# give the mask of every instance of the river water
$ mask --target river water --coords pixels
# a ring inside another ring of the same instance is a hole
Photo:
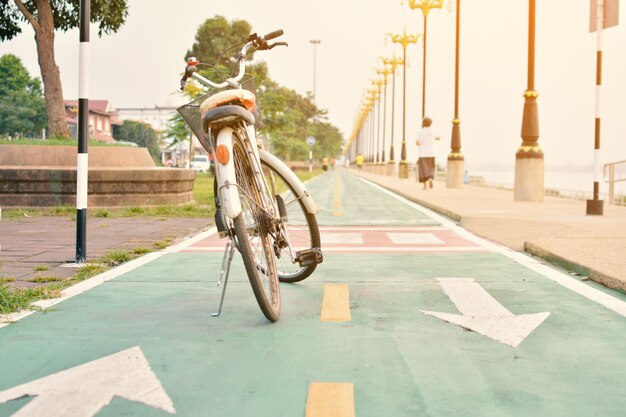
[[[544,188],[563,191],[593,193],[593,172],[578,171],[570,170],[546,170],[544,176]],[[469,177],[483,177],[486,182],[491,185],[498,185],[513,188],[515,174],[514,170],[478,170],[468,170]],[[615,194],[626,195],[626,181],[615,183]],[[600,185],[600,190],[601,194],[607,194],[609,190],[608,184],[601,178]]]

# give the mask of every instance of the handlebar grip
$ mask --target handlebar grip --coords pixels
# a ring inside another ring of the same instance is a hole
[[[273,31],[263,36],[264,41],[268,41],[278,37],[284,34],[284,32],[282,29],[278,29],[280,30]]]

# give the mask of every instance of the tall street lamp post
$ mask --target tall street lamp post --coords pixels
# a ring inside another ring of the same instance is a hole
[[[403,67],[403,116],[402,120],[403,130],[402,137],[401,160],[399,166],[399,178],[408,178],[408,163],[406,159],[407,154],[406,145],[406,50],[409,44],[411,43],[415,44],[421,35],[408,35],[405,27],[404,34],[388,34],[390,37],[393,43],[400,43],[403,49],[403,61],[402,59]]]
[[[382,62],[391,69],[392,81],[392,94],[391,127],[390,149],[389,156],[389,161],[387,169],[387,175],[396,175],[395,169],[395,165],[394,138],[395,116],[395,75],[397,66],[404,63],[403,59],[396,58],[395,53],[392,58],[381,58]]]
[[[376,117],[375,110],[376,112],[377,93],[376,89],[370,88],[372,89],[368,89],[369,99],[369,106],[370,128],[370,156],[369,161],[371,165],[375,164],[376,160]]]
[[[371,123],[372,119],[371,111],[373,106],[373,104],[370,100],[369,94],[366,100],[364,112],[365,114],[365,139],[364,156],[365,162],[369,164],[371,161],[371,153],[372,131],[372,127]]]
[[[313,44],[314,55],[313,66],[313,93],[312,95],[314,105],[316,101],[316,51],[317,47],[321,42],[321,40],[319,40],[313,39],[315,40],[310,40],[310,43]]]
[[[386,83],[382,79],[372,81],[373,86],[376,90],[377,98],[377,127],[376,131],[377,137],[376,144],[376,165],[374,169],[376,173],[382,174],[382,172],[378,172],[381,167],[383,163],[384,149],[384,129],[382,136],[383,140],[381,140],[381,98],[383,90],[382,86]]]
[[[448,156],[447,160],[446,183],[448,188],[462,188],[464,180],[464,157],[461,151],[461,141],[459,111],[459,88],[460,32],[460,0],[456,0],[456,32],[455,65],[455,87],[454,110],[454,118],[452,122],[451,152]]]
[[[384,87],[384,91],[383,92],[384,96],[383,115],[383,123],[382,146],[381,168],[380,170],[382,175],[388,174],[386,166],[385,150],[386,140],[386,136],[387,104],[387,86],[388,76],[391,74],[392,70],[385,66],[376,70],[377,73],[382,76],[382,83]]]
[[[365,115],[364,110],[365,109],[361,108],[358,119],[357,124],[357,131],[355,153],[354,157],[360,154],[363,147],[364,133],[364,125]]]
[[[421,9],[424,20],[424,28],[423,39],[424,43],[423,54],[423,68],[422,103],[422,120],[425,116],[425,112],[426,108],[425,104],[426,96],[426,67],[427,45],[427,20],[430,9],[437,8],[441,9],[443,5],[443,0],[409,0],[409,7],[412,9]]]
[[[360,154],[364,155],[365,153],[366,124],[366,101],[365,96],[362,100],[359,112],[357,124],[357,129],[358,133],[357,140],[356,155]]]
[[[536,0],[529,0],[529,24],[528,47],[528,85],[524,95],[525,99],[521,133],[523,141],[516,153],[516,161],[514,195],[514,201],[543,201],[544,189],[544,155],[538,143],[539,131],[537,100],[538,94],[535,90],[534,82],[535,76],[535,10]]]

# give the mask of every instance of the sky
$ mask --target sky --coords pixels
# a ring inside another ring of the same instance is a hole
[[[374,68],[381,66],[378,57],[402,53],[401,48],[386,40],[386,33],[423,33],[423,20],[421,11],[408,9],[407,0],[263,0],[129,0],[129,17],[118,33],[98,38],[93,24],[90,58],[90,96],[94,99],[109,99],[115,108],[179,104],[181,99],[175,95],[187,50],[191,47],[198,27],[208,18],[221,14],[230,20],[245,18],[260,35],[281,27],[290,46],[256,54],[255,58],[267,61],[272,79],[303,94],[313,89],[313,39],[322,40],[317,49],[317,104],[328,111],[328,119],[347,136],[351,133],[363,92],[375,77]],[[515,153],[521,142],[520,134],[527,70],[528,0],[479,1],[461,0],[461,52],[460,109],[462,149],[468,169],[514,168]],[[540,135],[539,143],[544,152],[546,169],[573,167],[587,169],[592,179],[595,106],[596,35],[589,33],[589,0],[537,0],[536,89],[538,93]],[[426,112],[442,136],[436,157],[443,161],[449,152],[454,100],[454,6],[449,12],[446,1],[444,9],[431,11],[428,21]],[[626,7],[623,3],[620,13],[621,24],[604,31],[601,163],[626,160],[626,135],[624,131],[626,86]],[[423,42],[408,47],[407,92],[407,126],[408,160],[416,160],[417,151],[414,141],[421,119]],[[55,51],[66,99],[76,98],[78,91],[78,30],[57,33]],[[22,35],[0,45],[0,54],[12,53],[20,57],[32,75],[40,76],[32,30],[24,24]],[[402,76],[399,71],[396,80],[396,145],[399,150],[402,111],[401,100]]]

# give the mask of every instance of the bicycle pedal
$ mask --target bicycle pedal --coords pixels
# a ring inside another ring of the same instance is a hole
[[[301,251],[296,252],[296,260],[301,267],[305,267],[309,265],[315,264],[319,264],[323,262],[323,257],[322,253],[321,248],[314,248],[310,249],[305,249]]]

